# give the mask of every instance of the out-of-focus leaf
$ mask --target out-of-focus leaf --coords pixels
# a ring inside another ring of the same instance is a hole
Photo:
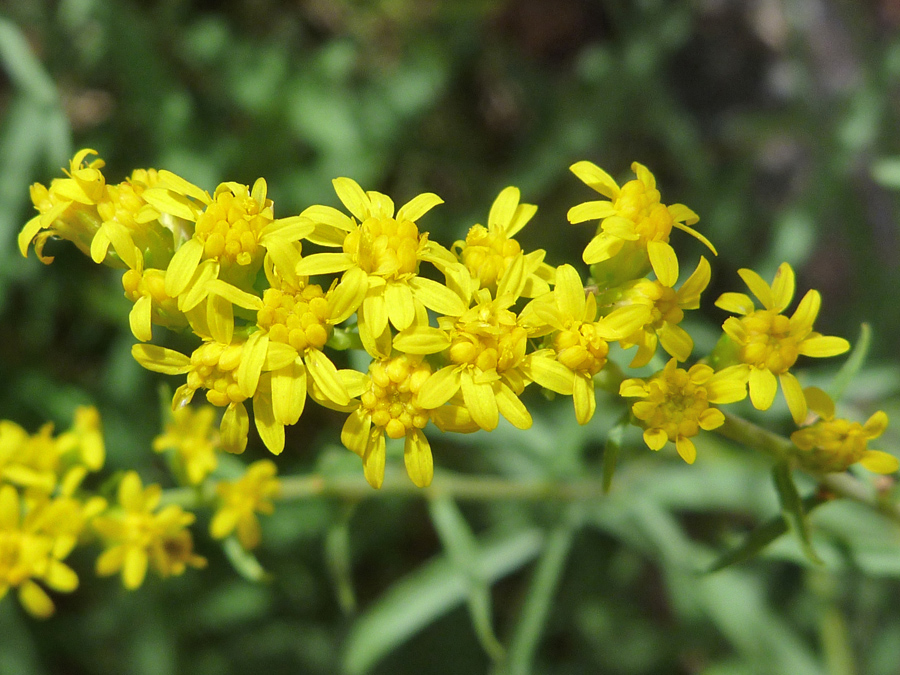
[[[783,516],[779,516],[768,521],[757,527],[747,536],[742,544],[726,552],[709,567],[707,572],[712,573],[749,559],[753,557],[777,538],[788,532],[789,528],[787,520]],[[818,495],[813,495],[802,500],[802,508],[804,513],[808,513],[818,506],[830,500]]]
[[[35,57],[26,39],[20,30],[11,22],[0,17],[0,61],[15,86],[21,89],[30,97],[44,104],[52,105],[56,98],[56,88],[40,63]]]
[[[783,516],[786,522],[796,535],[804,553],[810,561],[817,565],[822,565],[823,563],[812,546],[807,517],[804,507],[804,502],[800,496],[791,474],[791,468],[787,462],[779,462],[773,469],[772,474],[774,483],[781,503]]]
[[[349,519],[354,509],[351,504],[344,508],[341,518],[327,530],[324,543],[325,547],[324,553],[326,562],[334,584],[339,605],[344,614],[351,615],[356,612],[356,597],[354,589],[352,574],[352,564],[350,552]]]
[[[496,661],[504,657],[504,650],[496,636],[493,626],[490,586],[482,576],[478,561],[479,550],[478,543],[454,501],[447,496],[439,496],[429,502],[429,511],[436,530],[447,553],[456,570],[464,576],[468,585],[467,604],[474,629],[485,651]]]
[[[447,557],[442,556],[426,564],[395,585],[373,606],[358,619],[348,635],[343,656],[343,669],[349,675],[358,675],[366,672],[382,658],[432,622],[465,600],[469,589],[468,579]],[[486,540],[480,543],[476,564],[482,578],[490,584],[523,566],[535,557],[543,547],[544,540],[540,530],[530,528]]]
[[[871,171],[873,179],[884,187],[892,189],[900,189],[900,157],[888,157],[876,161],[872,164]]]
[[[828,393],[835,402],[841,398],[848,386],[864,364],[871,344],[871,328],[866,322],[860,325],[860,333],[855,345],[849,356],[829,386]]]
[[[562,520],[549,534],[545,548],[539,559],[525,598],[525,602],[513,632],[506,665],[508,675],[525,675],[532,672],[534,657],[558,587],[564,571],[581,518],[581,510],[576,504],[567,510]]]
[[[227,558],[234,568],[241,576],[249,581],[257,583],[268,580],[269,575],[252,553],[244,549],[236,537],[232,536],[224,540],[223,545],[223,549]]]

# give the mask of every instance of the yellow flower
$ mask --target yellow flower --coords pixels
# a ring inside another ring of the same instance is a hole
[[[212,406],[202,406],[195,408],[186,405],[173,410],[171,421],[166,424],[164,433],[156,437],[153,442],[153,449],[157,452],[168,450],[174,450],[178,459],[178,465],[190,484],[197,485],[216,469],[218,462],[216,453],[219,443],[218,433],[214,426],[216,411]]]
[[[388,323],[401,331],[413,325],[424,312],[425,307],[441,313],[463,311],[458,296],[440,283],[418,276],[420,261],[427,261],[444,268],[457,264],[451,253],[436,243],[429,241],[427,233],[420,233],[415,221],[443,201],[436,195],[428,192],[418,195],[395,212],[393,202],[388,196],[374,191],[364,192],[356,182],[348,178],[337,178],[333,182],[338,197],[357,220],[329,207],[315,206],[305,210],[302,215],[316,222],[316,230],[306,238],[317,244],[342,247],[341,253],[318,253],[303,258],[297,267],[297,274],[307,276],[338,273],[357,268],[366,274],[367,292],[357,312],[359,334],[365,348],[373,356],[387,357],[390,353]]]
[[[553,278],[553,268],[542,262],[547,252],[539,250],[524,254],[519,244],[513,237],[524,227],[537,211],[537,206],[519,203],[520,194],[519,189],[511,186],[500,192],[489,212],[487,229],[479,223],[470,228],[465,241],[456,241],[453,247],[472,277],[478,281],[481,287],[496,291],[497,285],[518,255],[525,255],[525,268],[526,283],[522,295],[526,297],[536,297],[550,290],[549,285]]]
[[[550,336],[550,348],[538,350],[527,357],[525,371],[529,378],[546,388],[563,395],[572,395],[577,419],[580,424],[586,424],[593,417],[596,407],[593,377],[599,373],[606,364],[609,349],[608,342],[633,331],[634,319],[630,319],[622,312],[611,320],[604,318],[598,321],[596,299],[593,294],[586,295],[580,276],[572,265],[562,265],[556,271],[556,285],[552,292],[531,302],[522,312],[522,318],[526,326],[547,326],[554,331]],[[630,321],[630,323],[615,323],[620,320]]]
[[[643,279],[627,284],[624,289],[613,291],[619,298],[614,304],[617,308],[607,315],[608,320],[619,320],[618,313],[625,313],[617,323],[633,321],[635,308],[643,309],[640,327],[620,340],[620,346],[626,349],[636,345],[638,349],[629,367],[636,368],[646,365],[655,354],[658,343],[662,344],[663,349],[671,356],[682,362],[688,359],[693,349],[693,341],[689,334],[678,325],[684,317],[684,309],[698,309],[701,294],[710,281],[710,267],[708,261],[702,256],[694,272],[676,292],[673,287],[677,279],[677,264],[674,270],[675,277],[653,280]]]
[[[142,585],[149,565],[161,576],[180,575],[188,565],[200,569],[206,565],[206,559],[193,553],[192,539],[185,527],[194,522],[194,515],[183,511],[179,505],[169,505],[158,511],[161,494],[161,486],[154,484],[145,488],[136,472],[130,471],[123,476],[118,489],[119,510],[94,519],[94,529],[107,541],[108,547],[97,559],[96,570],[99,576],[108,576],[121,572],[123,585],[131,591]]]
[[[658,451],[670,441],[675,443],[678,454],[691,465],[696,459],[696,448],[690,439],[698,434],[700,430],[712,430],[724,424],[724,414],[709,404],[724,404],[739,401],[746,397],[747,366],[738,365],[716,372],[708,365],[696,364],[686,371],[677,367],[677,361],[673,358],[667,364],[664,369],[646,381],[638,378],[626,379],[620,386],[620,396],[642,399],[632,404],[632,412],[645,430],[643,436],[645,443],[653,450]]]
[[[188,326],[188,318],[178,307],[178,299],[165,293],[165,271],[161,269],[144,269],[143,260],[139,258],[135,267],[123,273],[122,282],[126,297],[134,304],[129,314],[129,324],[133,334],[137,339],[145,342],[152,339],[152,325],[156,324],[174,330],[179,330]]]
[[[430,407],[422,404],[420,395],[423,385],[433,376],[430,366],[419,357],[401,355],[394,358],[375,360],[369,365],[368,388],[361,396],[359,406],[349,415],[342,429],[341,438],[344,445],[362,458],[366,480],[375,488],[380,488],[384,479],[386,435],[393,439],[405,438],[404,458],[408,475],[418,487],[427,487],[433,478],[433,461],[429,442],[422,431],[430,417]]]
[[[849,343],[843,338],[822,335],[812,330],[821,305],[821,297],[815,289],[808,291],[790,319],[782,314],[791,302],[795,289],[794,272],[788,263],[781,263],[770,286],[753,270],[741,269],[739,275],[765,308],[757,311],[752,299],[743,293],[723,293],[715,303],[717,307],[742,316],[728,318],[723,325],[724,332],[739,347],[738,360],[751,366],[749,385],[751,402],[758,410],[767,410],[774,401],[779,381],[795,424],[801,425],[807,415],[807,403],[797,378],[789,371],[799,356],[826,357],[838,355],[849,349]]]
[[[569,209],[568,218],[571,224],[600,219],[598,233],[584,250],[583,259],[587,264],[594,265],[617,257],[616,268],[608,271],[608,279],[599,278],[599,267],[593,270],[596,281],[613,287],[626,280],[639,278],[646,273],[648,260],[658,279],[674,281],[677,277],[677,257],[668,240],[673,227],[684,231],[701,241],[715,254],[715,249],[707,239],[690,227],[700,218],[683,204],[665,205],[661,203],[654,176],[647,168],[637,162],[631,164],[637,178],[620,186],[604,171],[589,161],[582,161],[570,166],[571,171],[586,184],[609,200],[585,202]]]
[[[220,481],[216,487],[221,503],[210,524],[210,533],[214,538],[223,539],[235,531],[242,546],[248,550],[256,547],[260,541],[260,526],[256,513],[270,514],[274,511],[273,497],[277,497],[281,489],[280,481],[276,478],[277,469],[274,463],[268,460],[261,460],[250,464],[244,475],[238,481]]]
[[[59,513],[53,514],[47,513],[42,502],[30,507],[25,499],[21,501],[15,487],[3,484],[0,488],[0,600],[12,588],[17,588],[20,601],[29,613],[39,618],[49,617],[56,610],[53,602],[37,581],[56,591],[71,592],[78,587],[78,578],[74,571],[60,560],[68,551],[59,556],[55,555],[55,538],[45,530],[58,524]]]
[[[435,372],[424,384],[418,398],[423,407],[431,409],[439,408],[460,393],[472,420],[482,429],[489,431],[497,428],[500,413],[517,428],[528,429],[533,420],[519,397],[529,380],[525,374],[525,358],[530,331],[523,320],[511,309],[516,302],[524,285],[524,259],[519,255],[498,286],[497,297],[493,298],[488,288],[473,291],[475,281],[462,290],[467,309],[437,317],[438,327],[415,326],[397,335],[393,343],[395,350],[409,354],[429,354],[444,352],[449,364]]]
[[[835,404],[823,390],[810,386],[804,392],[810,408],[822,418],[818,421],[793,433],[790,438],[800,451],[796,455],[803,466],[814,471],[829,472],[841,472],[858,462],[867,469],[876,473],[886,474],[896,472],[900,466],[897,458],[889,453],[867,448],[868,441],[881,436],[888,424],[888,416],[882,411],[877,411],[863,424],[835,417]]]
[[[257,179],[251,190],[248,186],[232,182],[221,183],[212,195],[171,172],[159,171],[159,185],[143,192],[144,199],[160,212],[195,225],[189,238],[179,245],[166,270],[164,288],[166,295],[178,298],[178,309],[187,312],[201,303],[208,296],[208,281],[219,278],[245,291],[251,289],[268,247],[285,246],[313,231],[313,224],[302,217],[274,220],[272,201],[266,198],[267,188],[264,178]]]

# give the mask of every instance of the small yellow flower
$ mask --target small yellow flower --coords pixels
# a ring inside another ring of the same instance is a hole
[[[794,272],[788,263],[781,263],[770,286],[753,270],[741,269],[738,273],[765,309],[757,310],[751,297],[741,293],[723,293],[715,303],[717,307],[742,316],[727,318],[722,329],[739,348],[737,360],[751,366],[749,385],[751,401],[756,409],[766,410],[773,404],[779,381],[795,424],[802,425],[807,413],[807,403],[798,380],[789,370],[800,355],[815,357],[830,357],[846,352],[850,344],[843,338],[822,335],[812,330],[821,305],[821,297],[815,289],[808,291],[790,318],[782,314],[791,302],[795,289]]]
[[[804,467],[820,472],[842,472],[857,462],[867,469],[876,473],[887,474],[896,472],[900,466],[900,461],[889,453],[867,448],[868,441],[881,436],[888,424],[888,416],[882,411],[877,411],[863,424],[835,417],[835,404],[823,390],[813,387],[804,390],[809,407],[821,417],[818,421],[793,433],[790,438],[800,451],[796,455]]]
[[[162,577],[181,574],[187,566],[202,568],[207,564],[205,558],[194,554],[190,532],[184,529],[196,519],[193,514],[184,512],[180,506],[170,505],[158,510],[161,494],[161,486],[154,484],[145,488],[136,472],[126,472],[119,485],[118,492],[119,509],[93,520],[94,529],[106,540],[108,547],[97,559],[96,570],[99,576],[108,576],[121,572],[123,584],[128,590],[134,590],[144,582],[149,565]]]
[[[586,424],[593,417],[596,407],[594,378],[606,364],[609,349],[608,342],[633,331],[635,322],[620,324],[615,322],[626,317],[624,311],[611,320],[603,318],[598,321],[596,298],[593,294],[586,295],[580,276],[571,264],[558,267],[555,275],[556,285],[552,292],[534,300],[522,311],[522,319],[526,326],[546,326],[553,331],[550,336],[550,347],[536,351],[526,357],[525,373],[541,386],[563,395],[572,395],[577,419],[580,424]]]
[[[202,482],[218,466],[217,452],[219,441],[218,431],[214,426],[216,412],[214,407],[205,405],[195,408],[186,405],[173,410],[171,421],[166,424],[164,433],[156,437],[153,442],[153,449],[157,452],[168,450],[174,450],[178,459],[178,465],[190,484],[196,485]]]
[[[624,380],[620,386],[620,396],[642,399],[632,404],[632,412],[644,429],[643,438],[649,448],[658,451],[670,441],[675,443],[678,454],[691,465],[696,459],[696,449],[691,439],[702,430],[712,430],[724,424],[724,414],[709,404],[724,404],[739,401],[746,397],[747,366],[733,366],[717,372],[707,365],[697,364],[686,371],[677,367],[677,360],[672,358],[663,370],[647,380],[636,378]]]
[[[59,512],[52,514],[47,512],[44,507],[47,502],[41,501],[30,507],[25,500],[21,500],[16,489],[10,485],[1,485],[0,490],[0,600],[12,588],[17,588],[20,601],[29,613],[38,618],[46,618],[53,614],[56,606],[38,582],[56,591],[71,592],[78,587],[78,578],[74,571],[60,560],[70,549],[55,554],[56,540],[47,530],[59,524]]]
[[[316,230],[306,238],[318,244],[342,247],[341,253],[318,253],[303,258],[297,267],[297,274],[306,276],[339,273],[358,268],[366,275],[367,291],[357,313],[360,337],[366,350],[374,356],[388,357],[390,350],[388,324],[401,331],[416,323],[426,307],[438,312],[454,311],[462,308],[458,296],[440,283],[418,276],[420,262],[427,261],[443,268],[457,263],[452,254],[436,243],[429,241],[427,233],[419,231],[416,221],[435,206],[444,202],[434,193],[420,194],[395,211],[393,202],[388,196],[374,191],[364,192],[356,182],[348,178],[337,178],[333,182],[338,197],[357,220],[329,207],[319,206],[311,207],[300,214],[316,222]]]
[[[210,533],[213,538],[222,539],[236,531],[238,539],[243,547],[248,550],[256,547],[261,540],[260,525],[256,513],[271,514],[274,510],[272,499],[280,494],[281,487],[280,482],[276,477],[277,469],[274,463],[269,460],[260,460],[249,465],[244,475],[238,481],[222,481],[218,483],[217,490],[221,503],[210,524]]]
[[[477,224],[470,228],[464,241],[456,241],[453,247],[472,277],[483,287],[495,292],[498,284],[517,256],[524,255],[526,283],[522,293],[523,297],[536,297],[550,291],[549,284],[553,279],[553,268],[542,262],[547,252],[540,249],[527,254],[523,253],[520,245],[513,237],[524,227],[537,211],[537,206],[519,203],[520,194],[519,189],[511,186],[503,189],[494,202],[489,213],[487,227]]]
[[[638,278],[645,274],[648,260],[658,279],[674,281],[677,277],[677,257],[668,240],[673,227],[684,231],[701,241],[715,254],[715,249],[707,239],[690,227],[700,218],[683,204],[665,205],[661,203],[654,176],[646,167],[635,161],[631,166],[637,177],[620,187],[605,171],[590,162],[582,161],[570,166],[571,171],[586,184],[609,200],[585,202],[569,209],[568,218],[571,224],[600,219],[598,233],[584,250],[583,260],[592,266],[618,256],[620,269],[610,275],[620,281]]]
[[[617,323],[633,320],[636,307],[643,309],[640,327],[620,340],[620,346],[626,349],[636,345],[638,349],[629,367],[636,368],[646,365],[654,355],[659,342],[668,354],[681,362],[688,360],[693,349],[693,341],[689,334],[678,325],[684,317],[684,309],[698,309],[701,294],[710,281],[710,267],[708,261],[702,256],[694,272],[676,292],[673,287],[677,279],[677,265],[674,271],[676,276],[668,279],[648,280],[644,279],[630,283],[624,289],[615,291],[620,298],[613,304],[618,308],[606,316],[610,320],[616,320],[619,313],[625,313]]]
[[[427,487],[433,478],[433,461],[429,442],[422,431],[429,421],[431,410],[420,401],[422,386],[433,376],[430,366],[419,357],[401,355],[390,359],[375,360],[369,365],[368,388],[360,397],[360,404],[348,417],[342,429],[341,438],[344,445],[362,458],[366,480],[375,488],[380,488],[383,482],[385,465],[385,435],[393,439],[405,438],[405,463],[408,475],[418,487]]]
[[[126,297],[134,304],[129,314],[129,324],[133,334],[137,339],[145,342],[152,339],[152,325],[156,324],[174,330],[179,330],[188,326],[188,318],[178,307],[178,299],[165,293],[165,271],[161,269],[144,269],[143,261],[138,258],[137,265],[123,274],[122,283]]]

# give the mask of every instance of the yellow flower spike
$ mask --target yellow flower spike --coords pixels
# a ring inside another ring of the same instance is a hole
[[[433,463],[429,442],[421,431],[430,419],[431,409],[421,403],[420,393],[424,384],[433,376],[430,366],[419,357],[401,355],[392,358],[376,360],[370,364],[367,390],[361,394],[358,406],[348,417],[342,429],[341,438],[343,444],[362,458],[366,480],[375,488],[379,488],[383,481],[385,462],[385,435],[393,439],[405,438],[405,463],[410,479],[421,488],[430,484],[433,474]]]
[[[624,380],[620,386],[620,396],[641,399],[632,404],[632,413],[644,430],[643,439],[651,450],[660,450],[669,442],[674,442],[679,455],[690,465],[696,460],[696,450],[692,438],[701,430],[713,430],[725,422],[724,414],[709,404],[727,404],[746,398],[747,366],[733,366],[717,372],[707,365],[697,364],[686,371],[677,367],[677,361],[673,357],[662,370],[647,380],[636,378]]]
[[[888,416],[882,411],[877,411],[863,424],[835,417],[834,402],[823,390],[813,387],[803,390],[809,405],[822,418],[811,424],[792,433],[791,440],[798,449],[796,456],[805,469],[823,472],[842,472],[857,462],[870,471],[882,474],[895,473],[900,467],[900,462],[893,454],[868,448],[868,441],[882,435],[888,424]]]
[[[594,265],[611,259],[621,253],[629,260],[628,271],[632,278],[642,275],[639,256],[635,259],[635,253],[642,253],[660,280],[671,287],[678,278],[678,260],[669,242],[671,230],[675,228],[682,230],[701,241],[715,254],[715,249],[709,241],[690,226],[700,219],[695,213],[682,204],[667,206],[661,203],[653,174],[642,165],[634,161],[632,168],[637,178],[620,187],[608,174],[591,163],[583,161],[572,165],[571,171],[590,187],[610,200],[586,202],[569,209],[568,218],[571,223],[599,220],[598,232],[585,249],[583,259],[587,264]]]
[[[276,478],[277,466],[269,460],[260,460],[249,465],[241,478],[235,481],[220,481],[216,488],[220,501],[218,508],[210,523],[210,535],[217,539],[222,539],[236,531],[238,540],[245,549],[250,550],[259,545],[261,538],[259,521],[256,513],[271,514],[274,510],[272,499],[280,494],[281,488],[280,481]]]
[[[752,270],[742,269],[738,273],[763,306],[759,311],[750,297],[741,293],[724,293],[716,302],[716,306],[741,316],[728,318],[723,325],[723,330],[738,347],[738,360],[751,366],[750,381],[750,398],[755,408],[765,410],[772,406],[779,382],[795,424],[802,424],[807,414],[807,402],[799,382],[790,370],[799,356],[826,357],[838,355],[849,350],[849,343],[843,338],[821,335],[812,330],[821,304],[821,297],[817,291],[808,291],[790,318],[781,313],[791,304],[795,288],[795,274],[788,263],[781,263],[771,286]]]
[[[630,365],[633,369],[648,364],[655,353],[658,343],[671,356],[682,362],[688,359],[693,349],[693,341],[689,334],[678,325],[684,317],[684,310],[698,308],[700,295],[709,283],[711,275],[709,262],[702,255],[696,269],[677,292],[673,287],[678,277],[665,282],[661,279],[653,280],[642,279],[626,285],[624,290],[618,292],[619,298],[615,303],[616,308],[603,320],[620,328],[627,327],[625,336],[618,340],[624,349],[637,345],[638,349]]]
[[[200,568],[205,566],[207,560],[193,553],[190,532],[184,529],[194,521],[194,516],[174,504],[157,511],[161,493],[160,485],[144,487],[136,472],[130,471],[123,476],[118,489],[118,507],[93,520],[93,527],[106,542],[107,548],[96,560],[96,573],[106,577],[120,572],[125,589],[134,590],[142,584],[150,565],[162,577],[180,574],[189,566]]]

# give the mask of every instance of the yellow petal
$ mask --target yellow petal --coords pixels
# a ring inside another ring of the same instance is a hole
[[[297,265],[295,270],[298,275],[303,276],[309,276],[320,275],[343,272],[351,268],[354,264],[350,256],[342,252],[340,253],[319,253],[303,257]]]
[[[374,489],[379,489],[383,483],[385,464],[385,437],[381,430],[371,429],[369,437],[369,442],[367,446],[363,458],[364,474],[367,481]]]
[[[501,382],[497,382],[493,389],[498,410],[514,427],[522,430],[529,429],[532,425],[533,421],[531,416],[522,402],[510,388]]]
[[[413,483],[420,488],[428,487],[431,483],[433,476],[433,460],[429,442],[421,430],[415,429],[413,433],[407,435],[404,450],[404,460],[407,472]]]
[[[516,211],[520,198],[520,193],[519,189],[513,186],[508,186],[501,191],[494,201],[489,212],[488,221],[488,230],[491,232],[504,233],[507,237],[512,236],[505,232],[505,228],[512,219]]]
[[[101,227],[94,236],[91,242],[90,251],[90,256],[93,261],[98,264],[102,263],[106,257],[110,245],[110,241],[105,228]]]
[[[672,288],[677,281],[679,274],[679,267],[677,257],[672,247],[668,243],[660,241],[649,241],[647,245],[647,249],[651,264],[658,279],[663,285]]]
[[[617,198],[619,193],[619,187],[609,174],[591,162],[587,161],[580,161],[570,166],[570,170],[584,183],[599,193],[612,199]]]
[[[136,301],[129,314],[129,324],[132,332],[137,339],[145,342],[152,339],[151,316],[152,318],[152,302],[150,296],[143,295]]]
[[[824,419],[829,420],[833,419],[835,415],[835,404],[829,395],[824,391],[817,387],[806,387],[803,391],[808,407],[818,415]]]
[[[414,222],[434,207],[445,202],[437,195],[432,193],[424,193],[418,195],[404,205],[400,207],[396,215],[397,221],[406,220]]]
[[[677,294],[679,302],[679,306],[685,309],[695,309],[699,308],[701,293],[705,290],[709,283],[711,278],[711,270],[710,265],[706,258],[701,256],[695,271],[691,275],[682,285]]]
[[[746,315],[755,311],[755,305],[752,299],[744,293],[727,292],[720,295],[714,304],[721,309],[733,313],[741,315]]]
[[[132,355],[139,364],[151,371],[170,375],[187,373],[191,367],[190,358],[180,353],[170,349],[154,345],[142,344],[132,345]]]
[[[596,399],[592,379],[585,376],[576,376],[573,383],[573,401],[578,423],[582,425],[587,424],[593,416],[596,409]]]
[[[394,349],[404,353],[421,355],[438,353],[450,347],[450,339],[448,333],[440,329],[428,326],[414,326],[398,334],[393,341]]]
[[[525,368],[528,376],[542,387],[563,395],[572,395],[575,380],[577,376],[568,368],[549,356],[551,351],[547,350],[543,353],[539,352],[533,353],[526,363]]]
[[[192,238],[183,243],[175,253],[166,270],[164,289],[167,295],[174,298],[178,296],[186,289],[200,262],[204,250],[203,245],[197,240]]]
[[[770,408],[777,392],[777,381],[774,375],[770,371],[765,369],[753,368],[750,373],[749,384],[749,389],[751,401],[756,409],[761,410],[766,410]]]
[[[416,309],[412,291],[407,284],[399,282],[388,282],[385,287],[384,294],[384,299],[390,323],[396,328],[401,331],[409,327],[416,318]]]
[[[476,383],[469,371],[463,371],[460,377],[460,386],[465,404],[476,423],[484,430],[491,431],[496,428],[499,420],[499,412],[493,388],[490,383]]]
[[[248,398],[252,397],[256,391],[260,375],[265,364],[269,341],[268,335],[261,331],[257,331],[250,335],[243,347],[236,375],[236,379],[242,395]]]
[[[693,348],[693,343],[692,339],[688,333],[678,325],[665,322],[658,332],[659,341],[665,351],[680,362],[684,362],[689,358]]]
[[[818,336],[814,337],[810,337],[800,342],[798,346],[798,352],[803,355],[814,357],[832,357],[844,353],[849,350],[850,346],[849,342],[843,338],[832,336]]]
[[[676,440],[676,448],[679,454],[686,463],[693,464],[696,458],[696,450],[692,441],[688,437],[679,436]]]
[[[711,242],[704,236],[692,228],[684,225],[678,222],[674,222],[672,226],[689,234],[702,243],[715,255],[717,255],[717,251]]]
[[[567,218],[570,223],[575,224],[597,219],[603,219],[617,214],[615,206],[609,201],[590,201],[579,204],[570,208],[567,213]]]
[[[408,285],[412,289],[414,296],[426,306],[439,314],[451,316],[458,316],[466,311],[467,306],[459,295],[446,286],[435,281],[421,277],[413,277],[408,281]]]
[[[358,409],[349,414],[343,426],[341,433],[341,441],[344,446],[361,457],[364,456],[370,434],[371,424],[371,416],[362,412],[362,410]]]
[[[394,202],[386,195],[376,191],[367,191],[366,194],[370,203],[370,217],[379,218],[390,218],[394,216]]]
[[[643,434],[643,439],[650,449],[657,451],[663,448],[668,441],[668,436],[664,430],[657,428],[652,428],[644,430]]]
[[[460,390],[461,382],[460,369],[454,365],[449,365],[433,373],[424,383],[418,393],[417,398],[418,404],[425,409],[432,409],[440,407],[448,401]]]
[[[242,453],[246,448],[249,429],[249,417],[243,403],[231,403],[226,409],[220,424],[220,432],[223,450],[236,454]]]
[[[752,270],[744,268],[737,272],[751,291],[759,300],[766,309],[774,309],[774,304],[770,286],[765,282],[759,274]]]
[[[365,220],[370,214],[370,200],[366,194],[356,181],[345,177],[339,177],[332,181],[336,194],[349,211],[360,221]]]
[[[207,323],[210,333],[215,340],[223,344],[230,344],[232,339],[234,327],[234,322],[233,307],[230,301],[221,296],[209,296],[207,304]]]
[[[591,240],[583,252],[583,261],[590,265],[598,263],[613,257],[623,247],[623,240],[619,238],[609,236],[602,232]]]
[[[595,324],[601,337],[607,340],[617,340],[624,339],[639,330],[652,319],[650,307],[639,303],[618,308],[606,316],[602,318]]]
[[[715,408],[709,408],[700,415],[698,420],[700,428],[708,431],[715,429],[723,425],[725,420],[724,414],[719,410]]]
[[[794,271],[788,263],[785,262],[781,264],[776,272],[771,288],[772,294],[773,308],[782,313],[790,303],[793,297],[795,289],[795,278]]]
[[[122,572],[122,578],[125,588],[129,590],[133,590],[141,586],[146,575],[148,564],[148,558],[146,552],[142,549],[130,547],[126,550]]]
[[[889,423],[888,415],[883,411],[879,410],[870,417],[864,425],[867,435],[870,439],[879,437],[886,429]]]
[[[292,363],[280,369],[273,371],[271,377],[272,403],[274,419],[283,425],[292,425],[298,421],[304,409],[307,396],[307,371],[301,359],[295,359]]]
[[[809,290],[804,296],[790,319],[791,333],[804,337],[812,330],[813,324],[819,312],[821,304],[821,297],[817,290]]]
[[[572,265],[562,265],[557,268],[556,283],[554,291],[557,304],[563,316],[570,319],[581,320],[585,309],[585,290],[581,277]]]
[[[243,308],[258,311],[263,308],[264,304],[258,296],[241,290],[233,285],[219,279],[213,279],[206,283],[207,291],[210,295],[214,295],[222,298],[233,304]]]
[[[310,375],[327,399],[338,405],[347,405],[350,401],[350,397],[334,365],[323,352],[311,348],[306,355],[306,364]]]
[[[888,474],[896,472],[900,466],[900,461],[894,456],[886,452],[875,450],[867,450],[860,461],[861,465],[870,471],[881,474]]]
[[[273,402],[270,396],[258,393],[253,399],[254,422],[259,435],[268,450],[275,455],[279,455],[283,451],[285,442],[284,425],[278,422],[275,418],[273,407]]]
[[[19,600],[28,612],[35,617],[40,618],[47,618],[53,615],[55,607],[51,599],[43,589],[31,580],[26,580],[20,587],[18,592]]]
[[[699,221],[699,216],[694,211],[682,204],[678,203],[667,206],[667,210],[675,222],[682,222],[687,225],[691,225]]]
[[[354,313],[364,300],[368,287],[367,274],[360,269],[355,267],[347,270],[329,298],[331,318],[329,322],[335,324],[341,323]]]

